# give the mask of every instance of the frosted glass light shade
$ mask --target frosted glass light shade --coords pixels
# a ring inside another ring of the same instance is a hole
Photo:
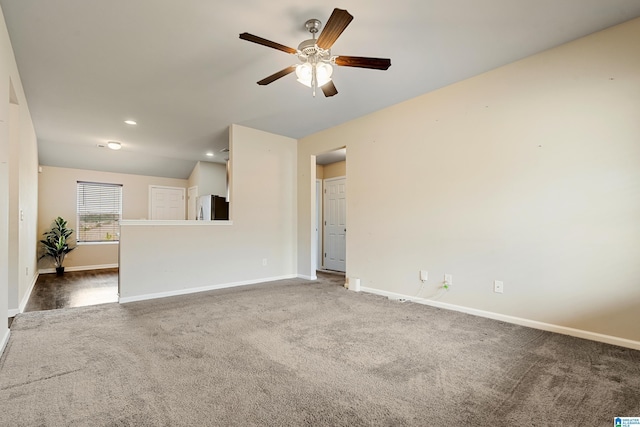
[[[308,87],[311,87],[312,81],[312,75],[313,65],[309,63],[305,63],[297,66],[296,69],[297,80],[302,84]],[[317,86],[320,87],[327,83],[331,80],[332,70],[331,65],[323,62],[316,65],[316,70]]]
[[[332,65],[325,63],[321,63],[316,66],[316,75],[319,88],[320,87],[327,83],[331,80],[332,70]]]
[[[306,86],[311,87],[312,75],[312,66],[308,63],[297,65],[296,70],[297,81]]]

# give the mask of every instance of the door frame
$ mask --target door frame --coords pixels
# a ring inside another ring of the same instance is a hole
[[[315,209],[316,217],[314,239],[312,239],[312,259],[315,259],[315,269],[312,265],[312,272],[323,268],[323,236],[324,232],[323,219],[323,179],[315,179],[315,188],[316,192],[315,197],[316,204]]]
[[[197,217],[197,198],[199,195],[198,190],[198,186],[196,185],[197,186],[192,186],[187,189],[187,211],[186,216],[187,220],[194,220],[197,218],[193,218],[189,217],[190,212],[189,211],[190,202],[191,194],[192,191],[195,190],[195,195],[196,199],[194,202],[194,212]]]

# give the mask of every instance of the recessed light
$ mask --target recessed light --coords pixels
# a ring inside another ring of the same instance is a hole
[[[137,122],[133,120],[126,120],[123,122],[129,125],[137,125]]]
[[[214,153],[212,152],[208,152],[207,151],[206,156],[211,157],[215,156],[214,155]]]
[[[113,150],[120,150],[121,148],[121,143],[113,141],[109,141],[107,144],[107,147]]]

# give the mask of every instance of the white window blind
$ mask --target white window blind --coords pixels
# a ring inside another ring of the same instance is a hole
[[[119,241],[119,222],[122,216],[122,184],[116,184],[87,182],[77,181],[77,210],[78,226],[76,231],[78,242],[94,242]]]

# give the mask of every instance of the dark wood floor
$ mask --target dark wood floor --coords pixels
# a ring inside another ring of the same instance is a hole
[[[40,274],[24,311],[39,311],[93,305],[118,301],[118,268],[70,272],[65,272],[62,277],[55,274]],[[344,283],[344,273],[323,271],[318,271],[318,276],[330,279],[340,283]],[[9,326],[10,328],[13,318],[9,318]]]
[[[118,301],[118,268],[67,272],[60,276],[54,274],[41,274],[38,278],[24,311],[37,311],[93,305]]]
[[[93,305],[118,301],[118,268],[70,272],[65,272],[63,276],[58,276],[54,273],[50,274],[41,274],[38,278],[24,311],[39,311]],[[12,327],[13,317],[8,319],[8,326]]]

